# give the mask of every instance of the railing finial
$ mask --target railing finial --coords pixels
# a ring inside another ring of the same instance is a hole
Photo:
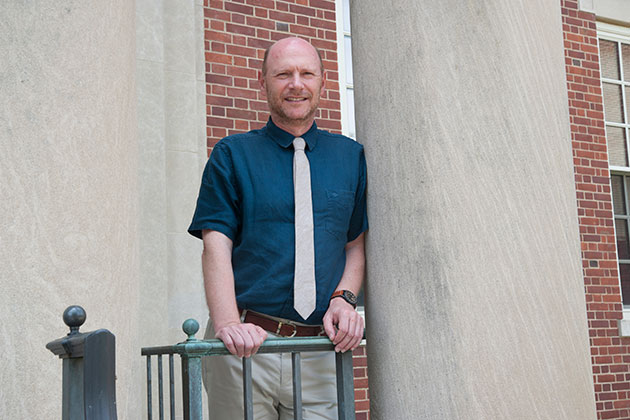
[[[185,321],[184,322],[182,326],[183,331],[187,334],[188,337],[186,341],[197,341],[197,340],[194,336],[198,331],[199,330],[199,326],[198,322],[194,319],[190,318]]]
[[[84,323],[86,319],[86,312],[81,306],[73,305],[66,308],[63,314],[63,318],[64,322],[70,329],[68,336],[74,335],[79,333],[79,329]]]

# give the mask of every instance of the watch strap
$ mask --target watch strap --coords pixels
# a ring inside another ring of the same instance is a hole
[[[343,299],[348,303],[353,306],[356,310],[357,302],[356,295],[352,292],[348,290],[336,290],[332,295],[330,299],[331,300],[339,297]]]

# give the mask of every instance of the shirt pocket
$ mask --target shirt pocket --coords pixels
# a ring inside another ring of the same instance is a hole
[[[346,239],[351,215],[354,208],[354,192],[346,190],[326,190],[327,202],[327,206],[325,216],[325,230],[334,236],[338,239],[342,240]]]

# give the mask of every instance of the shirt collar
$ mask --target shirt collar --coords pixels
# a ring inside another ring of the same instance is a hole
[[[296,136],[293,135],[285,131],[274,124],[270,117],[266,125],[267,134],[279,145],[284,148],[288,148],[292,143]],[[314,121],[309,130],[301,136],[305,141],[309,150],[313,150],[315,148],[317,141],[317,126]]]

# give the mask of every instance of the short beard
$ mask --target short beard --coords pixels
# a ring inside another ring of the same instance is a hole
[[[268,100],[268,104],[271,114],[277,116],[282,122],[287,125],[299,125],[310,120],[314,120],[317,110],[319,106],[319,97],[316,102],[312,104],[312,106],[308,113],[302,118],[293,118],[288,116],[284,111],[281,106],[273,102]],[[267,98],[273,98],[273,97],[267,88],[266,90]]]

